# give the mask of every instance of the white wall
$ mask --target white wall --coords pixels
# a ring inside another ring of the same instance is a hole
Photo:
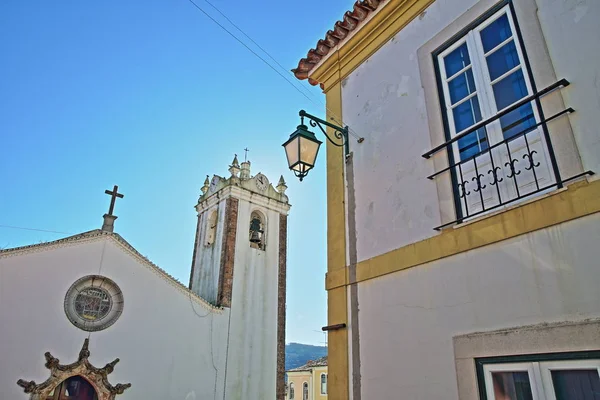
[[[439,107],[430,48],[424,56],[430,65],[423,66],[418,53],[433,39],[441,44],[451,38],[451,34],[438,41],[436,36],[451,26],[455,33],[489,9],[497,2],[490,0],[437,0],[421,15],[412,21],[342,82],[343,119],[350,127],[366,139],[361,145],[351,141],[354,164],[356,207],[357,258],[359,262],[435,235],[434,227],[455,219],[451,188],[425,178],[434,172],[434,161],[422,159],[421,155],[444,141],[440,113],[434,117],[428,107]],[[536,82],[539,90],[561,78],[567,78],[573,83],[570,87],[544,98],[544,106],[547,116],[570,106],[577,110],[569,117],[574,131],[565,125],[566,117],[551,123],[549,127],[563,179],[581,171],[579,151],[586,169],[600,170],[600,112],[600,90],[595,86],[600,80],[600,45],[597,39],[600,35],[597,22],[600,17],[600,2],[593,0],[513,0]],[[426,93],[421,85],[430,86]],[[436,162],[446,157],[442,153]],[[578,148],[574,147],[573,134]],[[473,14],[462,19],[463,14]],[[536,15],[536,1],[539,9]]]
[[[360,330],[362,389],[362,399],[391,398],[439,400],[457,399],[457,394],[452,337],[463,334],[547,322],[582,319],[600,316],[600,273],[597,260],[597,240],[600,235],[600,215],[596,214],[554,227],[372,280],[359,284]]]
[[[110,383],[132,383],[131,387],[118,399],[170,399],[193,400],[213,399],[215,384],[215,366],[218,373],[215,398],[222,399],[225,358],[225,349],[229,311],[213,311],[177,288],[126,252],[109,238],[24,255],[0,259],[0,400],[29,399],[16,383],[17,379],[34,380],[38,383],[47,380],[49,371],[44,367],[44,352],[49,351],[64,364],[74,362],[88,333],[80,330],[71,324],[64,313],[63,303],[66,292],[73,282],[83,276],[98,273],[113,280],[124,292],[124,312],[114,325],[103,331],[92,333],[90,339],[91,363],[99,368],[118,357],[120,361],[109,378]]]
[[[195,245],[196,251],[195,255],[194,274],[192,281],[192,290],[200,296],[212,304],[216,304],[217,301],[223,237],[226,203],[225,200],[202,212],[198,221],[198,240]],[[215,239],[214,243],[210,246],[206,246],[209,232],[210,217],[213,211],[217,211],[217,225]]]
[[[423,90],[421,86],[417,50],[436,33],[463,13],[465,9],[477,1],[471,0],[450,1],[440,0],[428,8],[423,18],[417,18],[352,73],[342,84],[343,117],[346,123],[366,139],[362,144],[351,143],[351,149],[354,153],[357,241],[357,256],[360,261],[435,235],[434,227],[441,224],[438,196],[435,183],[425,178],[434,172],[432,162],[423,159],[420,155],[439,143],[432,143],[430,138]]]
[[[227,392],[227,400],[266,399],[275,399],[277,355],[277,329],[279,230],[279,213],[245,200],[240,200],[239,204],[232,302],[231,309],[231,340],[229,346]],[[257,209],[266,216],[266,251],[250,248],[249,235],[250,213]]]
[[[598,23],[600,19],[600,1],[596,0],[535,0],[539,7],[538,14],[555,70],[558,76],[567,78],[571,81],[572,85],[562,91],[566,102],[577,111],[569,117],[573,127],[575,138],[580,151],[584,169],[600,172],[600,135],[598,127],[600,126],[600,60],[600,27]]]

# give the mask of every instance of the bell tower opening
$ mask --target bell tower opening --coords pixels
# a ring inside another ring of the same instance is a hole
[[[252,211],[250,218],[249,237],[250,247],[261,250],[265,250],[266,244],[265,235],[266,237],[265,229],[266,225],[264,215],[258,211]]]

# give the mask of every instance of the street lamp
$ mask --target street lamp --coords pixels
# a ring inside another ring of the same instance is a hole
[[[304,123],[304,117],[308,118],[309,122],[312,127],[319,127],[328,140],[334,145],[338,147],[344,147],[345,157],[349,154],[348,131],[348,126],[342,127],[330,123],[307,113],[303,109],[298,113],[301,118],[301,123],[286,142],[282,145],[285,150],[289,167],[299,179],[301,181],[314,166],[319,148],[322,142],[318,140],[313,132],[309,131],[307,126]],[[329,136],[323,126],[332,128],[336,139],[342,140],[341,144],[333,141]]]

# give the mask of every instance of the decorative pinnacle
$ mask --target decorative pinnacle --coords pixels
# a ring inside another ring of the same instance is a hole
[[[285,181],[283,177],[283,175],[281,175],[281,176],[278,183],[276,188],[281,194],[285,194],[286,189],[288,188]]]
[[[235,156],[230,166],[229,171],[231,174],[231,176],[237,178],[240,172],[240,166],[237,158],[237,154],[235,154]]]
[[[203,195],[206,194],[209,188],[210,183],[209,178],[209,176],[207,175],[203,185],[201,189]]]
[[[234,158],[232,162],[232,166],[231,164],[230,167],[238,167],[240,166],[238,161],[237,154],[236,155],[235,153]]]

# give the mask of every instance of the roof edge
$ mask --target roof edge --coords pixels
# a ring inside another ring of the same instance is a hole
[[[214,306],[193,292],[186,286],[163,269],[155,264],[133,247],[130,243],[117,233],[106,232],[99,229],[85,232],[49,242],[35,244],[0,250],[0,259],[41,251],[48,250],[58,247],[69,246],[91,241],[107,238],[111,240],[123,250],[128,252],[139,262],[151,270],[183,293],[187,295],[198,303],[206,308],[210,311],[222,312],[223,308]]]
[[[387,0],[359,0],[354,3],[353,9],[344,13],[343,19],[336,22],[332,30],[327,31],[325,37],[317,42],[316,46],[308,51],[307,56],[300,60],[297,67],[292,70],[297,79],[301,80],[308,79],[309,83],[314,86],[321,84],[322,89],[324,84],[309,77],[310,72],[325,58],[327,57],[331,50],[337,46],[349,36],[354,31],[358,29],[367,18],[383,4]]]

